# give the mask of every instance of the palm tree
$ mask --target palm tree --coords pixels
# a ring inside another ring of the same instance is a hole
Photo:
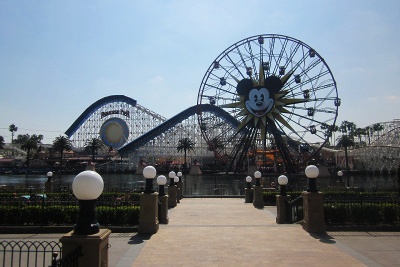
[[[72,151],[72,146],[71,142],[69,138],[64,136],[59,136],[58,138],[57,136],[53,142],[53,144],[52,148],[60,153],[60,158],[61,156],[60,163],[61,168],[62,170],[63,162],[63,154],[64,150],[70,151],[71,149]]]
[[[97,151],[104,148],[105,146],[105,145],[100,139],[96,138],[92,138],[91,140],[87,141],[85,145],[85,149],[89,150],[92,154],[92,162],[96,161],[95,160],[95,155]]]
[[[339,131],[351,137],[354,137],[355,135],[356,128],[357,128],[355,123],[346,121],[343,121],[339,127]]]
[[[0,136],[0,149],[3,149],[5,145],[4,138],[3,136]]]
[[[12,138],[11,142],[12,140],[11,144],[13,144],[14,131],[15,133],[18,129],[19,128],[14,125],[16,124],[12,124],[9,126],[9,130],[12,134]]]
[[[191,140],[188,138],[183,138],[178,141],[177,150],[179,152],[183,150],[184,152],[184,163],[185,169],[187,164],[186,158],[187,152],[194,151],[195,143]]]
[[[38,148],[38,144],[40,144],[43,138],[43,135],[38,135],[34,134],[31,136],[27,134],[23,135],[18,135],[16,142],[21,144],[21,149],[27,152],[27,160],[26,165],[29,166],[30,156],[30,154],[31,150],[35,150]]]
[[[378,138],[379,140],[379,132],[384,129],[384,126],[382,124],[378,123],[374,124],[372,126],[373,131],[376,132],[377,132]]]
[[[345,156],[346,170],[349,170],[348,157],[348,153],[347,148],[355,145],[355,143],[353,139],[347,135],[341,135],[337,140],[337,146],[342,147],[344,147],[345,151]]]
[[[366,129],[364,128],[356,128],[355,133],[356,135],[359,139],[359,144],[360,148],[362,146],[361,135],[364,135],[365,137],[366,133]]]

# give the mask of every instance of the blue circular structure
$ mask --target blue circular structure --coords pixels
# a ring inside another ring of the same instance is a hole
[[[104,122],[100,130],[100,135],[101,139],[108,147],[119,148],[128,140],[129,134],[129,129],[127,123],[123,120],[119,118],[113,117]]]

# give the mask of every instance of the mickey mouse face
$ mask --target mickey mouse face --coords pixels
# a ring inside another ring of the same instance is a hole
[[[254,86],[252,80],[248,79],[244,79],[239,82],[236,89],[238,94],[244,96],[245,106],[248,112],[252,114],[257,117],[261,117],[265,115],[271,111],[275,103],[274,94],[278,92],[282,87],[282,82],[278,77],[274,76],[269,76],[265,81],[265,85]]]
[[[245,105],[248,111],[254,115],[254,116],[261,117],[270,112],[274,105],[274,99],[270,98],[270,96],[269,92],[266,88],[262,87],[263,88],[255,88],[251,89],[248,95],[248,99],[245,101]]]

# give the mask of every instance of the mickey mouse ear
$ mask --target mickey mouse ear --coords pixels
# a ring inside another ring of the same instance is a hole
[[[271,91],[271,92],[276,93],[280,91],[283,86],[283,84],[281,80],[278,77],[274,76],[269,76],[265,81],[265,87]]]
[[[248,79],[242,79],[238,84],[236,88],[237,93],[240,95],[246,95],[248,91],[252,88],[253,88],[253,84],[252,80]]]

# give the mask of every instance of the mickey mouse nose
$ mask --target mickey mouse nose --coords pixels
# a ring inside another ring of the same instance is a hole
[[[257,102],[256,105],[258,106],[262,106],[263,103],[261,102]]]

